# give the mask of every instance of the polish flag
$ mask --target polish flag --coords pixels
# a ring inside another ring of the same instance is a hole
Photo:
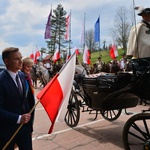
[[[34,60],[35,65],[37,62],[37,61],[41,55],[39,50],[38,49],[37,47],[36,50]]]
[[[31,55],[30,53],[30,57],[33,61],[34,60],[34,56],[33,49]]]
[[[70,59],[69,58],[71,57],[71,50],[69,49],[67,53],[66,61]]]
[[[71,91],[74,77],[75,69],[76,58],[76,54],[74,53],[70,58],[64,65],[63,67],[44,88],[38,93],[37,97],[43,106],[47,113],[49,117],[51,125],[50,124],[49,134],[52,133],[53,128],[56,120],[60,121],[64,121],[64,119],[67,109],[69,98]]]
[[[90,59],[90,51],[87,46],[86,44],[85,46],[83,56],[83,62],[86,64],[91,64]]]
[[[75,49],[74,47],[76,55],[79,55],[80,54],[78,49],[75,45]]]
[[[60,53],[58,48],[57,48],[54,54],[53,61],[55,62],[60,59]]]
[[[79,55],[80,54],[78,49],[75,45],[75,47],[71,49],[71,56],[75,51],[76,55]]]
[[[110,56],[113,60],[114,59],[118,56],[118,53],[117,48],[115,44],[111,44],[113,45],[110,47]]]

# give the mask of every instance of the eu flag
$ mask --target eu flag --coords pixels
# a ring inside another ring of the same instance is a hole
[[[95,26],[94,30],[95,28],[94,33],[94,40],[95,42],[99,42],[100,40],[100,19],[99,16],[96,22],[94,28]]]

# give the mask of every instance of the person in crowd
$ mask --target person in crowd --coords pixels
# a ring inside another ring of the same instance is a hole
[[[30,110],[32,109],[35,104],[34,91],[34,89],[30,74],[31,74],[31,71],[34,64],[34,61],[29,57],[24,57],[22,60],[22,67],[21,71],[25,74],[26,84],[26,96],[29,104]],[[31,127],[31,131],[33,131],[33,126],[34,114],[34,110],[31,114],[31,118],[32,122]]]
[[[122,54],[122,57],[119,62],[120,70],[121,71],[126,71],[127,69],[127,61],[124,54]]]
[[[36,73],[36,67],[35,63],[32,67],[32,68],[30,72],[31,79],[33,84],[34,88],[37,89],[37,85],[38,75]]]
[[[14,47],[7,47],[9,48],[5,48],[2,52],[2,58],[6,66],[6,69],[0,73],[0,126],[0,149],[3,149],[7,144],[7,146],[6,150],[13,150],[16,142],[17,146],[21,150],[32,150],[32,142],[31,131],[32,133],[31,124],[31,117],[29,103],[26,96],[26,80],[24,75],[25,74],[20,71],[22,67],[22,57],[21,53],[18,48]],[[14,137],[14,133],[16,133],[15,135]]]
[[[117,74],[120,70],[120,66],[117,60],[115,59],[113,59],[110,67],[110,72],[113,73]]]
[[[101,72],[102,67],[104,63],[103,62],[101,59],[101,57],[98,57],[98,61],[96,63],[98,72]]]
[[[129,59],[129,57],[132,58],[141,58],[150,57],[150,8],[146,8],[141,10],[139,10],[141,11],[137,14],[142,17],[142,21],[136,25],[132,27],[130,32],[128,45],[127,49],[127,53],[126,54]]]

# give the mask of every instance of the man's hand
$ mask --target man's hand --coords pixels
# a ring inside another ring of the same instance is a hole
[[[20,123],[23,124],[24,124],[28,123],[31,117],[31,115],[29,114],[23,114],[22,116],[21,114],[21,119]]]

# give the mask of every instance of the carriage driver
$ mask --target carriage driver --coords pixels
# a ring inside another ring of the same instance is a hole
[[[132,27],[130,32],[128,44],[126,56],[132,58],[131,57],[134,59],[139,58],[150,57],[150,8],[144,8],[146,9],[139,7],[136,8],[140,11],[138,14],[138,15],[142,17],[142,21],[136,25]]]

